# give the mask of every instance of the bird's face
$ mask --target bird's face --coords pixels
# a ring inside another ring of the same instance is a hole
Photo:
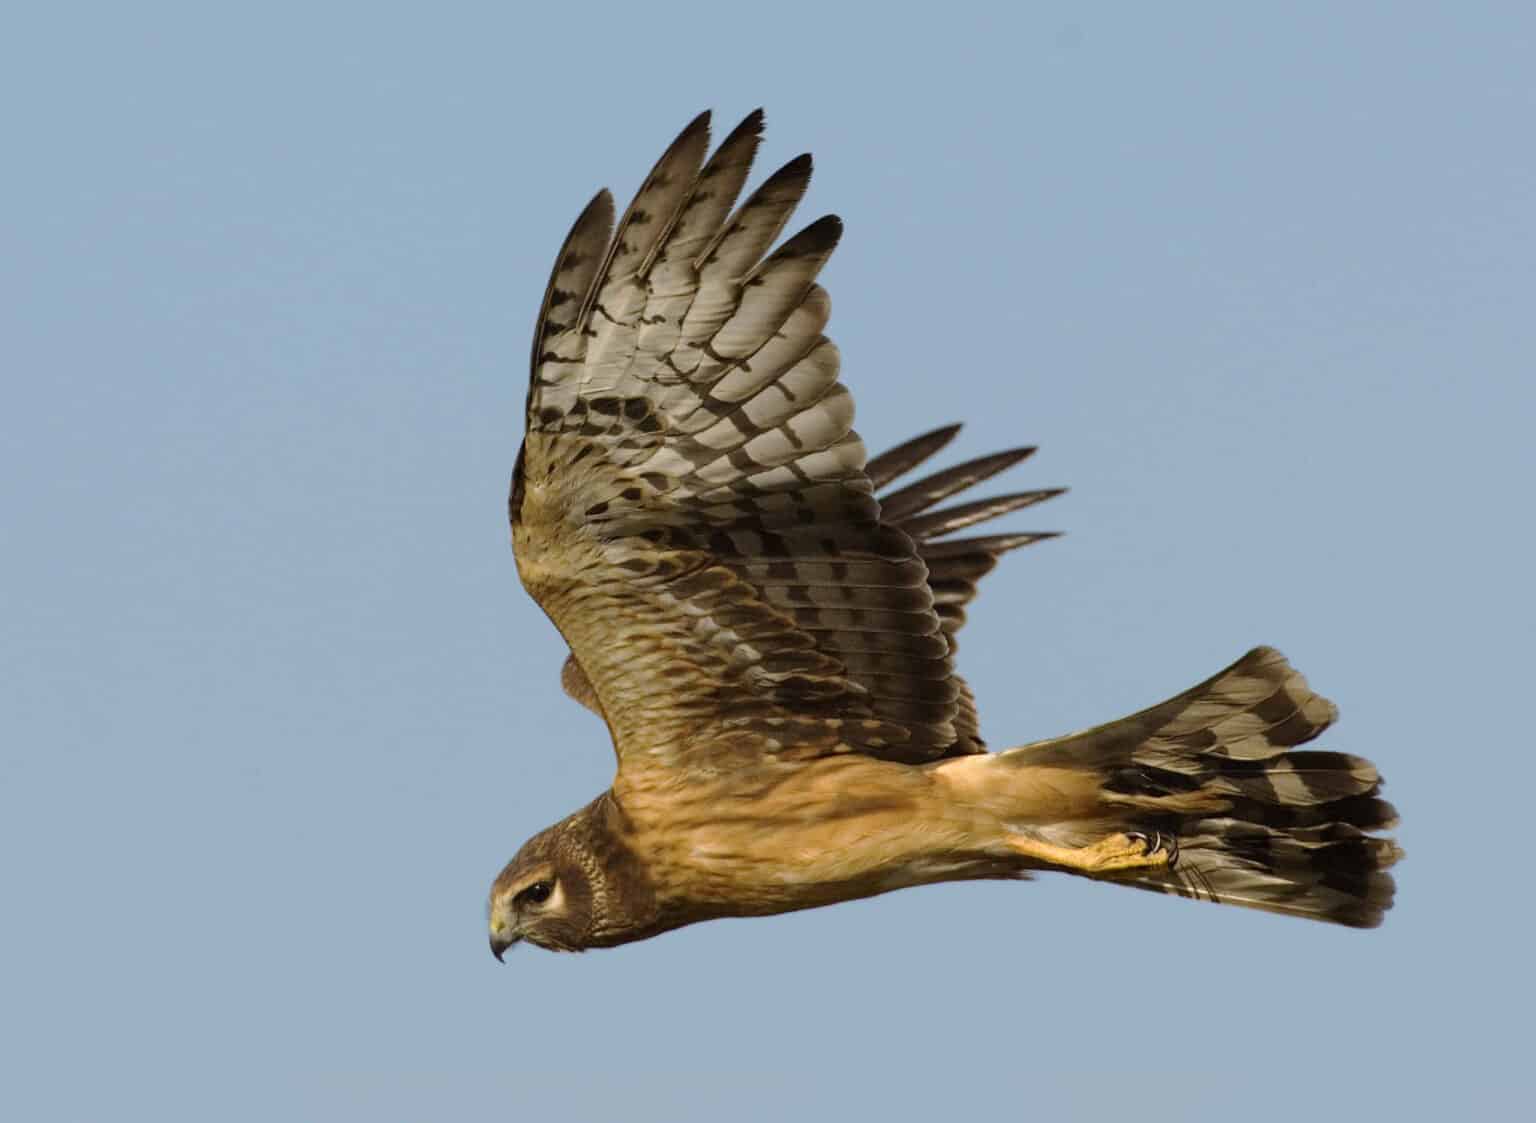
[[[592,923],[592,896],[589,876],[580,855],[569,853],[575,840],[550,837],[554,832],[546,832],[529,841],[494,881],[490,894],[489,925],[490,947],[499,961],[508,948],[522,939],[549,950],[572,951],[584,949]]]

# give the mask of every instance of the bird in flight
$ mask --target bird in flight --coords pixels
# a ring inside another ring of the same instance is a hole
[[[498,959],[517,941],[567,951],[624,944],[707,919],[784,913],[946,880],[1026,878],[1045,870],[1359,927],[1375,926],[1392,903],[1395,841],[1371,833],[1396,822],[1374,765],[1358,756],[1303,749],[1337,714],[1274,649],[1258,648],[1203,683],[1159,705],[1091,730],[993,753],[982,745],[973,695],[954,669],[955,639],[980,580],[1005,553],[1051,535],[1010,533],[954,537],[957,531],[1058,495],[1054,488],[941,504],[1030,455],[1028,447],[984,457],[909,482],[912,473],[956,436],[958,425],[937,429],[871,459],[852,427],[853,409],[826,326],[831,305],[816,278],[839,240],[841,221],[824,216],[772,249],[810,181],[810,156],[790,160],[736,207],[762,134],[762,112],[751,113],[710,155],[708,113],[689,123],[656,164],[615,229],[613,197],[599,191],[575,222],[560,251],[536,321],[524,441],[514,467],[509,508],[517,572],[571,649],[560,676],[567,693],[605,720],[618,760],[611,789],[527,842],[493,882],[489,942]]]

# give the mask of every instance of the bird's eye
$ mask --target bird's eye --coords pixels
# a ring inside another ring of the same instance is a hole
[[[517,900],[539,904],[545,902],[551,896],[553,889],[553,882],[547,880],[534,883],[517,894]]]

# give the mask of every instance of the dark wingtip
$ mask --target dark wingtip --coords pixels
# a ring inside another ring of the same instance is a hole
[[[998,555],[1041,542],[1063,537],[1066,532],[1060,531],[1037,531],[995,535],[976,540],[984,543],[989,552]]]
[[[765,123],[765,116],[762,108],[758,108],[743,118],[721,143],[720,147],[724,149],[749,138],[754,147],[763,134]]]
[[[614,198],[610,190],[605,187],[598,190],[584,208],[573,226],[573,232],[590,224],[602,221],[611,226],[615,212]]]
[[[808,152],[799,155],[789,161],[776,171],[771,178],[776,179],[782,176],[787,178],[791,176],[809,176],[813,170],[814,166],[812,154]]]
[[[998,462],[1003,466],[996,470],[1000,471],[1032,456],[1038,451],[1038,446],[1023,446],[1006,450],[995,455]]]
[[[809,244],[820,248],[826,246],[835,246],[843,234],[844,226],[842,219],[837,214],[828,214],[819,218],[806,227],[798,237],[804,237]]]
[[[866,466],[866,472],[877,491],[911,471],[948,445],[962,429],[961,423],[953,423],[924,433],[908,440],[870,459]]]
[[[881,504],[885,519],[891,522],[902,522],[959,492],[974,486],[1004,471],[1030,456],[1036,451],[1036,446],[1025,446],[976,458],[940,471],[881,498]]]

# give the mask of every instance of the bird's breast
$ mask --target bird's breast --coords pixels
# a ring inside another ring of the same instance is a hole
[[[621,776],[614,788],[633,829],[632,845],[645,864],[664,906],[688,916],[683,923],[712,916],[768,914],[818,906],[952,877],[957,866],[977,856],[983,844],[978,825],[961,809],[949,804],[926,770],[850,754],[794,763],[766,763],[684,783],[673,777]]]

